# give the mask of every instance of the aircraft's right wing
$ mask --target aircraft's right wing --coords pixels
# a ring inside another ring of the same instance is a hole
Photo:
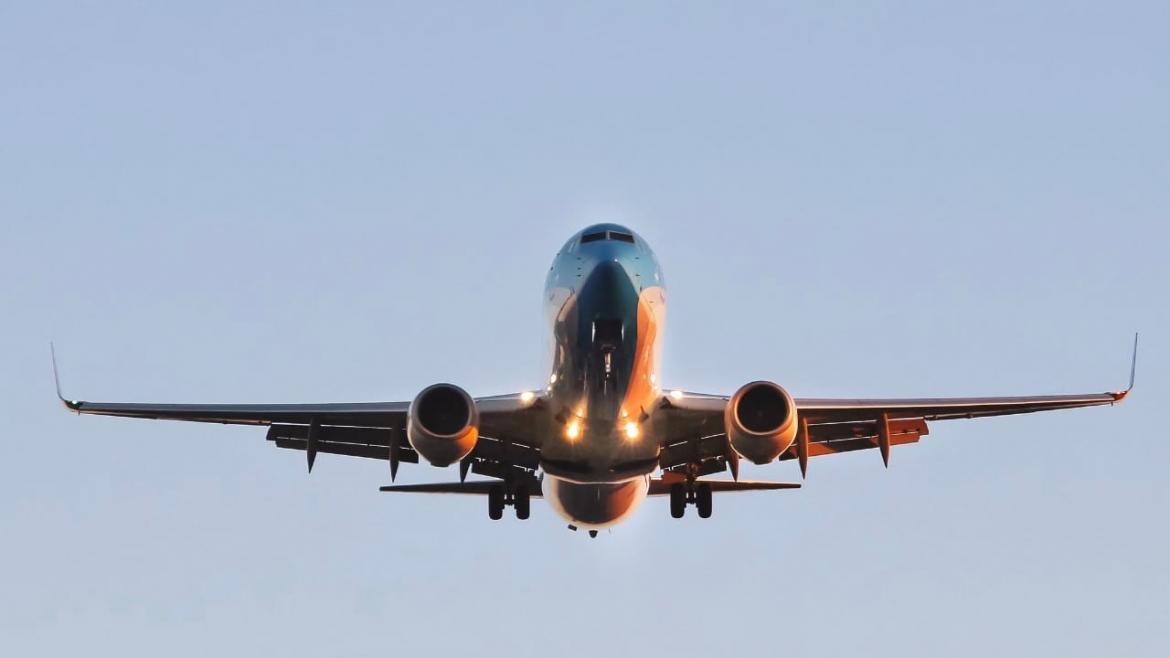
[[[227,424],[268,425],[275,423],[291,423],[308,425],[315,420],[333,425],[361,427],[391,427],[404,422],[409,402],[339,403],[309,404],[178,404],[93,402],[61,399],[66,408],[79,414],[114,416],[147,419],[204,422]]]
[[[212,423],[268,426],[267,439],[278,447],[305,451],[310,471],[319,452],[390,461],[392,478],[400,462],[417,463],[420,459],[407,440],[405,428],[410,401],[382,402],[294,404],[180,404],[96,402],[68,399],[61,393],[54,356],[53,365],[58,397],[66,408],[79,414]],[[534,430],[543,400],[530,392],[475,398],[480,421],[480,439],[471,455],[464,461],[462,475],[472,472],[498,478],[531,478],[540,463],[539,444],[542,433]]]

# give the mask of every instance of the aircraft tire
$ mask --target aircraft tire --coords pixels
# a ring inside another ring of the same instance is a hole
[[[530,494],[525,486],[518,486],[514,495],[514,501],[513,505],[515,509],[516,518],[520,520],[525,520],[529,518],[530,514]]]
[[[488,493],[488,515],[491,520],[499,520],[502,518],[504,505],[504,492],[502,486],[495,486],[490,489]]]
[[[681,483],[673,483],[670,488],[670,509],[671,517],[677,519],[681,518],[685,515],[686,501],[686,494],[684,485]]]
[[[699,517],[704,519],[710,517],[712,513],[712,490],[709,484],[704,483],[699,485],[696,490],[696,505]]]

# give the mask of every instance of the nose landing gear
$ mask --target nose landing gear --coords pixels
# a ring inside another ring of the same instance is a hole
[[[672,484],[670,490],[670,511],[672,518],[683,518],[687,504],[695,504],[700,518],[709,518],[712,513],[712,490],[709,483],[697,483],[693,480],[689,480],[685,483],[679,482]]]

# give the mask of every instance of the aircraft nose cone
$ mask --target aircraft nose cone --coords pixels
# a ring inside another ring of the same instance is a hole
[[[620,262],[610,259],[597,262],[590,272],[584,287],[589,290],[617,296],[622,290],[630,285],[630,277],[626,269]]]
[[[617,260],[613,258],[607,258],[596,263],[592,272],[592,277],[603,278],[616,278],[626,276],[626,271],[622,264]]]

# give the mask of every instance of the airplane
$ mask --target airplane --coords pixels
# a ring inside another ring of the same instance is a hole
[[[804,479],[810,458],[876,448],[887,468],[892,446],[914,443],[929,433],[928,422],[1116,404],[1133,389],[1138,339],[1134,339],[1128,389],[1096,394],[1007,397],[871,399],[796,398],[773,381],[750,381],[730,395],[697,393],[663,387],[659,379],[667,290],[658,261],[644,238],[624,226],[603,222],[578,231],[559,249],[547,274],[543,301],[552,337],[549,374],[541,389],[477,398],[452,383],[438,383],[424,388],[411,401],[307,404],[157,404],[89,402],[64,398],[53,358],[57,395],[67,409],[81,414],[267,426],[267,439],[280,448],[305,451],[309,473],[319,453],[387,460],[392,483],[401,464],[424,461],[438,468],[458,464],[460,481],[382,486],[381,491],[485,496],[490,519],[499,520],[509,505],[518,519],[529,519],[531,498],[543,497],[572,530],[585,529],[592,536],[629,518],[648,496],[669,496],[670,516],[681,519],[692,504],[701,518],[711,517],[713,493],[800,488],[800,483],[739,480],[740,459],[759,464],[796,459]],[[732,479],[711,479],[707,476],[729,471]],[[467,480],[469,472],[488,478]]]

